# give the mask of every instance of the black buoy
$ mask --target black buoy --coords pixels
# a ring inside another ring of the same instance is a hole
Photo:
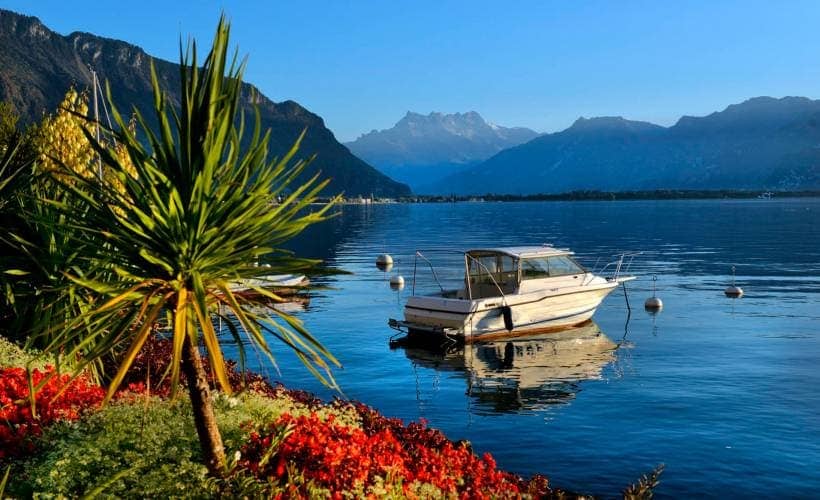
[[[729,287],[725,288],[724,292],[727,297],[734,298],[738,298],[742,297],[743,293],[744,293],[741,287],[735,285],[735,266],[731,266],[732,276],[732,283]]]
[[[656,312],[660,311],[663,307],[663,303],[661,299],[656,296],[656,286],[657,276],[653,274],[653,296],[645,300],[645,309],[650,312]]]

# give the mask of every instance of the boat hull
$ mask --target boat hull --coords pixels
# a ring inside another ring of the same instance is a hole
[[[468,342],[514,336],[528,335],[560,330],[582,324],[590,320],[603,299],[619,284],[615,280],[592,285],[558,288],[539,292],[476,300],[452,299],[435,296],[411,297],[404,308],[404,321],[395,324],[406,329],[410,336],[444,335]]]

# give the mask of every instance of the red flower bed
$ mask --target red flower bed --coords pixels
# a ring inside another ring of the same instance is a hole
[[[498,470],[490,454],[479,457],[473,453],[469,443],[449,441],[440,431],[427,428],[424,422],[404,424],[398,419],[385,417],[366,405],[353,403],[362,423],[360,428],[337,423],[332,415],[322,421],[317,414],[296,417],[286,414],[257,432],[253,432],[242,450],[242,465],[261,478],[275,478],[288,485],[288,496],[308,496],[300,481],[288,477],[290,471],[332,492],[334,497],[366,492],[369,486],[379,486],[379,477],[387,489],[403,488],[395,493],[411,497],[418,492],[414,482],[433,485],[446,495],[456,495],[462,498],[517,497],[527,493],[535,498],[548,496],[552,493],[543,475],[527,481],[513,474]],[[99,406],[105,391],[82,376],[72,381],[70,375],[57,375],[50,369],[45,372],[35,370],[32,375],[35,386],[51,375],[36,396],[37,415],[33,415],[28,401],[29,386],[25,370],[21,368],[0,369],[0,460],[33,452],[33,437],[41,434],[44,427],[59,419],[76,420],[84,410]],[[145,380],[150,381],[152,394],[168,395],[168,379],[161,380],[170,358],[170,341],[151,340],[139,355],[124,382],[124,395],[145,392]],[[229,368],[229,378],[234,389],[246,388],[274,397],[285,394],[316,411],[323,403],[308,393],[271,385],[264,377],[251,373],[240,373],[232,364]],[[340,409],[349,408],[350,403],[339,401],[332,404]]]
[[[50,368],[44,372],[35,369],[32,373],[32,380],[35,387],[46,378],[50,377],[43,387],[36,393],[36,415],[32,415],[29,397],[29,384],[26,372],[23,368],[2,368],[0,372],[0,460],[12,456],[19,456],[33,451],[32,437],[40,435],[44,426],[58,420],[76,420],[85,409],[99,406],[104,396],[104,390],[83,376],[78,377],[72,381],[70,374],[56,375]]]
[[[482,469],[482,463],[474,461],[478,458],[473,454],[469,442],[452,443],[441,431],[428,428],[424,421],[404,425],[400,419],[385,417],[374,409],[361,403],[353,403],[361,420],[363,429],[370,434],[388,431],[397,436],[401,442],[406,443],[406,449],[414,462],[421,464],[430,457],[431,451],[453,457],[453,461],[460,466],[452,471],[467,483],[471,482],[476,486],[475,490],[494,491],[506,491],[498,487],[513,484],[515,488],[505,492],[518,491],[527,493],[536,498],[549,495],[548,479],[542,475],[536,475],[527,480],[513,474],[496,470],[496,463],[489,453],[485,453],[483,459],[487,469]],[[472,459],[464,457],[465,451]]]
[[[272,477],[287,482],[288,464],[294,464],[303,476],[334,492],[350,491],[373,484],[375,477],[401,479],[404,493],[411,494],[410,488],[413,481],[432,484],[448,494],[457,494],[463,498],[478,498],[519,496],[523,491],[537,497],[549,495],[547,480],[540,475],[527,482],[515,475],[498,470],[490,454],[478,458],[466,444],[449,441],[438,431],[427,429],[422,422],[403,426],[399,420],[382,417],[373,410],[360,405],[360,411],[368,415],[364,430],[337,424],[330,418],[324,422],[315,415],[295,417],[285,414],[262,434],[252,433],[249,441],[242,449],[243,465],[260,477]],[[275,437],[286,427],[291,427],[291,432],[281,443],[269,460],[264,459]]]

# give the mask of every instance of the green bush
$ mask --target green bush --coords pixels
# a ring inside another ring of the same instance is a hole
[[[34,494],[44,498],[75,497],[82,496],[98,487],[104,487],[105,494],[120,497],[208,496],[209,492],[200,489],[205,482],[207,471],[201,461],[198,443],[190,411],[185,404],[150,399],[146,405],[128,404],[113,404],[81,421],[60,423],[49,428],[41,439],[48,449],[24,465],[25,474],[11,488],[25,495]]]
[[[23,496],[34,495],[43,498],[76,497],[85,495],[99,489],[106,496],[125,498],[210,497],[219,495],[219,487],[236,489],[237,485],[221,484],[208,480],[206,467],[202,463],[201,453],[189,402],[183,398],[173,401],[135,396],[112,404],[80,421],[58,423],[48,429],[42,437],[44,451],[21,466],[24,472],[17,473],[11,488],[13,493]],[[248,422],[262,424],[294,408],[294,403],[286,397],[274,400],[255,394],[245,394],[231,398],[220,394],[215,399],[218,422],[230,455],[239,447],[249,431]],[[234,478],[237,484],[249,480],[240,474]],[[249,490],[251,485],[242,484],[240,489]]]

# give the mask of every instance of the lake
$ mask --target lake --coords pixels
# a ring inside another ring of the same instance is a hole
[[[317,257],[351,273],[313,280],[330,288],[315,292],[307,306],[295,312],[345,366],[335,373],[346,397],[359,400],[406,421],[424,419],[453,439],[469,439],[477,453],[491,452],[501,468],[522,474],[545,473],[554,486],[602,496],[617,496],[622,488],[661,462],[666,464],[657,496],[815,496],[820,486],[820,199],[408,204],[342,207],[340,216],[298,237],[290,246],[301,255]],[[417,248],[504,246],[543,243],[572,248],[589,267],[622,251],[642,251],[630,270],[640,278],[628,285],[631,314],[620,290],[610,295],[595,315],[594,324],[570,335],[436,352],[390,347],[388,318],[400,318],[412,275],[412,255]],[[249,366],[292,388],[307,389],[325,398],[333,397],[281,347],[276,345],[280,374],[253,358]],[[643,301],[651,295],[653,274],[665,308],[655,316],[643,310]],[[387,251],[398,261],[391,274],[382,273],[373,265],[377,255]],[[731,266],[746,294],[738,300],[725,297],[722,290],[731,282]],[[387,279],[397,272],[409,281],[403,292],[391,291]]]

